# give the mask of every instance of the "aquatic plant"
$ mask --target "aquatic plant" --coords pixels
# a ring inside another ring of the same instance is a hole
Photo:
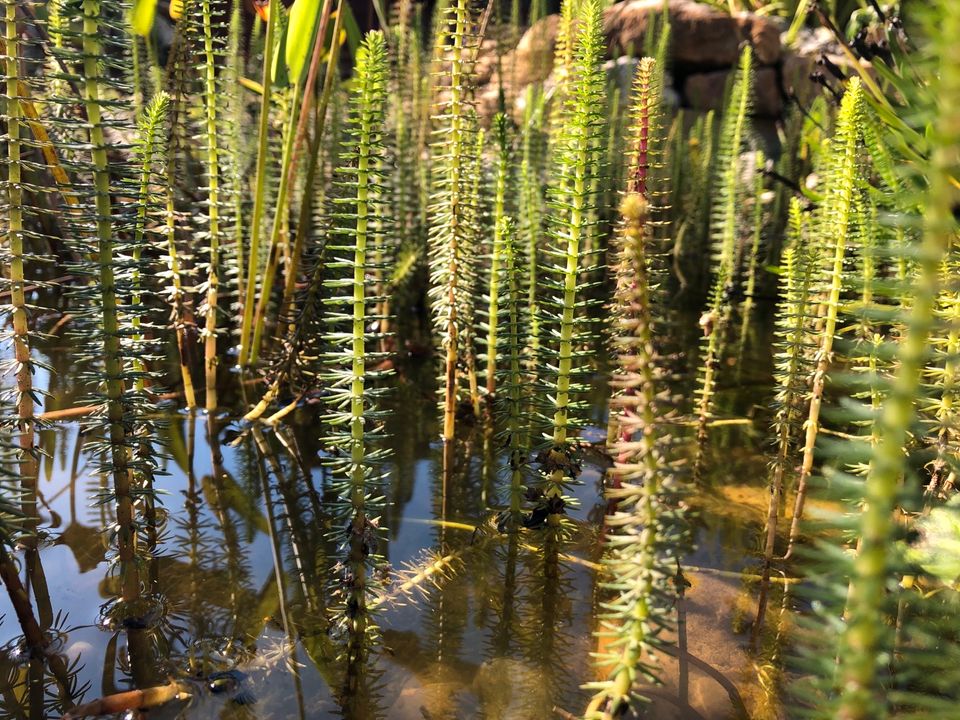
[[[520,525],[523,496],[526,486],[530,434],[529,430],[530,420],[528,413],[529,395],[523,364],[523,352],[526,335],[526,299],[523,289],[523,275],[522,254],[519,247],[515,222],[506,215],[500,219],[498,233],[501,244],[503,285],[505,302],[500,310],[505,315],[506,327],[497,336],[497,353],[503,360],[498,381],[502,396],[496,397],[495,416],[503,430],[506,445],[509,449],[507,496],[509,500],[509,522],[514,530]]]
[[[12,346],[12,357],[2,363],[3,375],[13,374],[16,386],[7,413],[0,420],[13,434],[20,452],[18,474],[20,487],[16,494],[20,497],[25,523],[25,542],[32,543],[31,530],[35,529],[37,483],[39,475],[40,450],[37,446],[37,433],[41,426],[35,415],[35,405],[41,401],[46,391],[34,385],[34,376],[38,369],[50,369],[45,363],[36,359],[31,348],[37,335],[32,327],[25,289],[27,278],[25,264],[29,262],[51,262],[50,255],[36,255],[29,252],[30,245],[47,239],[30,229],[39,212],[23,189],[30,179],[29,168],[22,154],[29,118],[25,122],[23,103],[29,99],[29,86],[20,69],[22,57],[20,34],[17,27],[17,4],[11,1],[3,4],[4,22],[3,49],[5,55],[2,118],[6,125],[6,175],[1,185],[6,215],[5,241],[0,252],[0,261],[9,268],[9,279],[4,278],[3,287],[10,301],[0,309],[0,315],[10,326],[10,332],[4,333],[3,342]],[[0,526],[0,538],[8,537],[8,532]]]
[[[380,540],[379,507],[382,502],[382,464],[386,456],[384,449],[378,449],[380,415],[375,401],[383,392],[374,385],[378,355],[375,349],[376,337],[367,330],[378,298],[371,292],[373,257],[377,245],[382,242],[382,228],[373,220],[382,212],[384,200],[382,160],[385,152],[381,133],[384,124],[388,69],[386,39],[381,32],[369,32],[356,57],[356,87],[352,98],[351,115],[343,143],[344,150],[337,180],[345,194],[335,201],[337,209],[335,235],[328,250],[335,255],[327,264],[331,274],[324,284],[333,293],[326,301],[334,310],[326,317],[331,326],[325,338],[336,351],[327,357],[327,380],[331,382],[328,422],[331,431],[327,441],[331,454],[329,462],[337,478],[338,509],[346,554],[337,582],[343,584],[341,618],[351,637],[348,655],[357,660],[366,644],[359,639],[374,630],[366,608],[376,585],[375,574]]]
[[[164,591],[185,623],[119,616],[126,648],[108,639],[105,667],[127,671],[139,702],[159,681],[156,668],[188,660],[192,682],[248,697],[237,677],[194,675],[211,635],[224,635],[236,671],[263,656],[268,617],[283,629],[270,661],[298,674],[303,648],[345,717],[380,715],[379,648],[439,698],[434,716],[452,716],[459,685],[472,683],[483,714],[506,717],[480,682],[498,668],[541,714],[551,700],[559,716],[622,717],[670,687],[677,657],[677,698],[691,707],[692,596],[728,570],[687,565],[686,507],[694,506],[713,529],[712,507],[739,504],[739,470],[770,487],[767,506],[725,536],[747,557],[743,592],[761,586],[747,681],[768,697],[740,702],[740,680],[724,685],[745,716],[770,712],[781,682],[794,714],[844,718],[948,716],[957,700],[957,407],[956,168],[957,9],[944,0],[899,22],[895,10],[869,3],[844,32],[847,8],[808,3],[844,61],[821,60],[821,96],[801,79],[783,119],[780,151],[752,137],[751,74],[767,55],[747,46],[732,77],[726,110],[695,118],[663,97],[670,60],[670,8],[647,15],[633,91],[616,86],[618,8],[570,0],[543,26],[555,47],[532,31],[518,48],[523,3],[476,8],[471,0],[371,5],[383,30],[362,38],[347,1],[173,2],[169,37],[152,1],[78,0],[47,5],[1,0],[4,146],[0,181],[6,380],[0,403],[0,572],[27,643],[40,650],[25,673],[14,661],[0,711],[18,715],[69,709],[75,666],[44,650],[68,627],[49,599],[39,562],[45,533],[89,562],[78,505],[78,476],[92,469],[95,522],[108,530],[110,590],[128,602]],[[201,441],[192,412],[172,432],[159,432],[168,408],[197,406],[206,405],[211,475],[199,478],[192,459]],[[423,633],[375,628],[400,603],[423,596]],[[439,359],[443,449],[430,446],[432,391],[422,360]],[[69,476],[70,524],[58,524],[59,493],[33,501],[36,478]],[[410,522],[430,522],[433,545],[391,569],[386,557],[407,554]],[[260,532],[269,543],[273,578],[257,588],[248,546]],[[159,505],[161,467],[186,476],[168,516]],[[75,457],[65,448],[48,420],[82,417]],[[552,77],[521,85],[522,62],[552,57]],[[709,455],[723,442],[731,463],[710,468]],[[579,640],[595,630],[595,669]],[[773,354],[761,351],[775,309]],[[789,536],[782,529],[788,497],[795,504]],[[566,518],[575,493],[586,508]],[[181,544],[184,562],[161,556]],[[676,66],[678,89],[693,68]],[[531,2],[531,21],[548,9]]]
[[[748,116],[752,103],[753,50],[748,45],[742,52],[736,76],[730,95],[720,131],[716,163],[716,190],[713,200],[710,223],[710,231],[713,244],[714,274],[707,307],[701,320],[704,336],[697,405],[697,452],[694,464],[694,480],[699,483],[704,468],[708,436],[708,422],[713,412],[717,377],[734,302],[736,274],[736,252],[740,220],[738,211],[741,197],[740,179],[742,164],[741,153],[749,133]]]
[[[540,309],[540,326],[549,342],[542,342],[537,360],[549,368],[541,378],[550,399],[542,410],[550,423],[545,457],[540,463],[544,499],[549,524],[554,528],[559,525],[564,506],[569,501],[564,492],[577,476],[576,440],[573,434],[582,423],[580,399],[586,390],[584,357],[588,355],[596,321],[587,313],[597,302],[584,292],[584,278],[598,265],[596,254],[589,254],[583,246],[595,200],[590,191],[593,178],[600,174],[602,97],[605,86],[601,64],[602,50],[601,13],[598,3],[588,2],[583,5],[569,90],[562,109],[557,150],[548,191],[547,244],[540,267],[540,280],[546,290]]]
[[[538,274],[543,233],[544,197],[542,176],[544,171],[546,138],[543,127],[544,122],[545,98],[532,84],[526,92],[526,104],[521,125],[518,218],[518,227],[527,260],[527,272],[525,284],[527,291],[527,305],[526,314],[529,324],[525,343],[526,363],[531,382],[537,382],[540,368],[537,359],[540,344]]]
[[[120,204],[114,196],[128,187],[138,188],[133,163],[110,161],[108,138],[129,129],[115,109],[124,103],[107,98],[118,93],[123,98],[127,89],[116,81],[114,72],[124,67],[127,50],[123,35],[103,32],[123,18],[119,5],[111,1],[86,0],[79,6],[65,5],[59,8],[65,20],[60,60],[81,70],[84,80],[79,102],[71,98],[63,101],[76,104],[84,122],[62,120],[65,132],[78,134],[86,141],[90,155],[79,164],[79,171],[89,178],[90,186],[83,196],[82,214],[70,218],[72,248],[80,259],[75,272],[96,282],[73,290],[78,313],[78,337],[86,347],[89,369],[83,376],[92,403],[100,412],[85,421],[90,438],[86,445],[95,459],[97,471],[113,479],[112,490],[104,492],[97,501],[114,505],[116,514],[114,529],[123,600],[130,600],[140,595],[137,503],[153,495],[152,478],[156,471],[153,443],[152,400],[146,387],[158,385],[148,364],[152,355],[150,340],[137,329],[136,321],[149,313],[147,306],[133,302],[149,293],[142,283],[155,275],[143,250],[143,235],[124,238],[126,228],[135,227],[143,206],[139,200]],[[156,106],[147,126],[157,132],[163,112]]]
[[[180,170],[187,162],[189,100],[188,96],[190,44],[186,40],[187,34],[193,30],[188,19],[178,26],[179,42],[174,45],[169,61],[168,82],[170,101],[169,115],[170,135],[167,143],[166,178],[164,189],[166,196],[166,210],[164,227],[165,243],[161,250],[166,259],[166,300],[170,306],[170,324],[175,335],[178,352],[180,374],[186,407],[193,409],[197,405],[195,388],[193,380],[194,334],[195,323],[192,296],[192,253],[184,251],[182,240],[191,218],[184,201]],[[193,17],[188,11],[187,18]]]
[[[202,26],[202,54],[203,100],[205,120],[203,139],[206,146],[205,169],[207,184],[206,219],[208,257],[207,262],[206,295],[200,310],[205,319],[201,335],[204,345],[205,406],[208,411],[215,411],[217,407],[217,370],[219,363],[217,352],[217,320],[219,295],[221,228],[220,223],[221,201],[220,192],[221,170],[219,130],[218,123],[219,97],[217,81],[216,57],[222,34],[215,35],[214,8],[211,0],[198,0]]]
[[[446,443],[454,439],[456,413],[463,365],[469,349],[465,347],[463,317],[466,306],[472,299],[462,285],[471,281],[475,269],[472,264],[475,253],[475,228],[471,224],[471,204],[476,200],[470,196],[467,172],[475,147],[469,115],[470,104],[465,91],[470,86],[471,56],[476,39],[471,32],[472,17],[466,0],[458,0],[447,8],[440,27],[445,29],[436,35],[435,56],[443,56],[449,40],[449,92],[435,115],[435,137],[439,139],[431,164],[434,191],[431,200],[429,238],[431,253],[429,294],[437,333],[443,353],[440,387],[443,412],[442,437]]]
[[[761,247],[764,237],[765,224],[764,201],[766,193],[764,173],[765,158],[762,152],[755,152],[754,172],[752,220],[751,241],[739,265],[745,269],[742,285],[743,303],[740,309],[740,326],[738,334],[737,365],[738,376],[742,370],[744,354],[748,345],[748,338],[751,328],[752,315],[755,310]]]
[[[495,189],[492,222],[494,232],[489,261],[487,289],[488,300],[487,307],[486,367],[485,369],[487,398],[492,398],[496,389],[499,314],[501,267],[503,263],[504,247],[504,238],[502,233],[510,227],[507,203],[508,190],[512,191],[510,168],[511,164],[511,150],[507,119],[503,114],[498,114],[494,119],[494,135],[497,151],[494,172]],[[509,277],[509,270],[505,275]]]
[[[794,466],[797,441],[802,432],[801,422],[807,405],[807,381],[812,370],[810,352],[812,342],[810,327],[813,316],[811,285],[815,259],[804,230],[804,218],[799,200],[794,198],[789,207],[788,244],[784,251],[781,266],[781,289],[776,322],[776,363],[775,372],[776,392],[775,396],[776,412],[771,430],[773,452],[769,466],[770,490],[763,548],[763,583],[756,622],[757,632],[762,624],[766,609],[766,584],[769,580],[787,481]]]
[[[651,203],[665,193],[656,190],[652,171],[659,166],[662,150],[661,107],[662,77],[653,58],[641,59],[633,84],[626,191],[621,202],[616,242],[617,257],[611,340],[617,364],[612,379],[611,418],[615,432],[609,451],[614,459],[605,494],[611,506],[605,519],[606,547],[604,566],[610,579],[603,584],[613,598],[603,602],[604,611],[596,634],[600,645],[597,661],[607,680],[588,686],[596,690],[584,717],[616,717],[640,700],[636,689],[641,680],[658,682],[656,656],[662,643],[661,632],[671,625],[675,600],[672,582],[679,559],[677,495],[680,489],[675,453],[677,427],[668,382],[670,371],[662,357],[664,256],[655,249],[654,218],[664,212]]]
[[[844,263],[856,173],[860,121],[863,99],[862,88],[858,78],[852,78],[845,95],[838,115],[835,136],[831,143],[827,162],[828,182],[827,196],[816,224],[817,231],[824,233],[828,255],[823,262],[824,296],[820,304],[823,326],[820,332],[814,372],[812,379],[802,455],[786,556],[790,556],[797,539],[804,508],[808,481],[812,473],[824,391],[828,373],[833,361],[833,345],[837,330],[840,297],[844,286]]]
[[[254,188],[254,203],[250,225],[250,235],[241,327],[239,350],[240,365],[250,365],[253,355],[252,340],[257,284],[260,277],[260,245],[266,199],[266,184],[271,101],[273,86],[274,55],[276,49],[277,24],[282,21],[277,0],[269,0],[263,54],[262,87],[256,159],[256,178]]]
[[[660,634],[672,621],[674,601],[672,578],[678,562],[675,505],[672,497],[677,491],[677,471],[670,456],[671,435],[677,430],[671,426],[668,392],[664,390],[665,374],[657,356],[653,314],[656,279],[649,258],[649,206],[641,193],[628,192],[621,204],[621,251],[617,270],[616,345],[619,367],[612,384],[620,392],[613,399],[619,427],[619,438],[610,451],[617,458],[606,495],[616,509],[605,518],[607,534],[604,564],[611,579],[604,585],[615,597],[603,603],[605,610],[597,633],[605,650],[596,660],[609,679],[590,686],[597,691],[584,717],[613,718],[639,699],[635,688],[641,679],[658,682],[656,655],[661,643]]]
[[[891,552],[890,539],[896,536],[896,512],[904,473],[909,477],[904,452],[914,420],[923,371],[928,356],[927,342],[937,323],[936,307],[942,264],[955,241],[957,224],[952,210],[959,196],[953,179],[958,168],[956,152],[960,136],[949,106],[960,94],[960,55],[949,43],[939,44],[940,66],[935,86],[939,98],[933,128],[934,146],[929,162],[929,184],[924,203],[924,235],[917,254],[918,272],[906,321],[906,335],[898,348],[896,369],[877,421],[877,442],[872,446],[868,470],[863,487],[864,508],[859,518],[859,543],[853,563],[847,605],[847,623],[840,635],[838,716],[849,719],[885,716],[889,705],[881,693],[885,672],[876,660],[891,646],[891,635],[878,621],[884,612],[887,592],[898,563],[896,548]],[[960,12],[943,4],[940,18],[944,39],[960,29]],[[919,666],[925,659],[923,653],[907,651],[902,670],[908,670],[910,660]],[[933,715],[949,706],[931,701],[924,704]],[[925,621],[921,614],[912,618],[919,627]],[[934,633],[936,615],[928,621]]]

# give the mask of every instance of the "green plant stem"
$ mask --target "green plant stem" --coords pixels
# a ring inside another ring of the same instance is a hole
[[[194,345],[191,334],[194,323],[194,317],[183,286],[183,277],[177,245],[177,227],[178,223],[177,202],[177,187],[182,135],[178,130],[178,122],[184,107],[183,61],[173,59],[171,111],[171,135],[167,148],[166,177],[165,187],[166,197],[166,208],[164,234],[166,238],[167,264],[170,275],[169,301],[172,311],[172,321],[178,350],[180,374],[183,385],[185,405],[190,411],[196,407],[196,394],[192,376],[192,362]]]
[[[366,630],[366,571],[364,541],[367,520],[365,511],[366,489],[366,441],[364,396],[366,344],[366,295],[367,247],[369,218],[370,138],[375,130],[369,126],[368,116],[360,113],[360,138],[357,169],[357,193],[352,314],[352,377],[350,389],[351,477],[350,503],[354,514],[349,557],[353,575],[351,587],[351,603],[357,610],[355,631],[362,636]]]
[[[266,320],[266,314],[276,275],[281,252],[281,238],[286,217],[290,186],[292,179],[288,171],[294,151],[296,138],[295,127],[301,86],[298,80],[293,86],[291,102],[291,116],[285,135],[285,140],[281,163],[281,175],[280,184],[275,202],[275,211],[272,227],[267,265],[263,276],[263,280],[254,318],[253,338],[249,353],[249,363],[255,365],[258,361],[262,336]]]
[[[329,52],[319,101],[314,112],[314,129],[309,144],[309,157],[294,242],[289,265],[286,269],[283,293],[279,312],[278,337],[284,337],[291,331],[292,313],[297,280],[303,249],[310,232],[313,203],[313,190],[317,180],[317,171],[320,165],[320,150],[325,132],[327,111],[335,82],[341,44],[339,40],[342,28],[343,0],[338,0],[332,35],[333,42]],[[330,0],[326,0],[317,37],[317,44],[305,87],[306,93],[297,133],[306,132],[306,123],[310,113],[310,108],[306,98],[313,98],[316,68],[314,61],[319,59],[328,21]],[[295,163],[291,162],[291,173]]]
[[[129,601],[139,596],[139,578],[136,566],[136,538],[132,492],[132,483],[123,399],[124,387],[115,274],[114,244],[112,222],[113,213],[110,189],[110,170],[101,112],[100,73],[99,63],[102,54],[99,0],[82,0],[84,71],[83,96],[92,149],[97,218],[96,224],[103,345],[107,417],[116,509],[116,531],[121,573],[122,600]]]
[[[751,105],[751,77],[753,62],[752,50],[748,45],[742,52],[737,79],[723,126],[721,141],[724,150],[718,176],[721,185],[715,207],[716,218],[715,237],[718,265],[709,308],[702,323],[707,336],[697,410],[698,421],[696,453],[692,475],[695,483],[700,483],[705,467],[708,436],[707,427],[715,406],[715,387],[732,310],[731,302],[725,297],[733,282],[738,233],[740,154],[747,131],[749,109]]]
[[[942,1],[942,42],[938,43],[941,63],[938,91],[939,113],[933,128],[937,141],[930,163],[929,184],[924,220],[924,236],[917,255],[918,274],[906,334],[897,354],[897,368],[890,391],[878,420],[877,442],[873,446],[864,488],[865,506],[860,517],[860,546],[854,560],[848,599],[848,618],[843,627],[839,669],[840,700],[836,717],[840,720],[864,720],[887,717],[888,701],[878,673],[878,659],[888,654],[882,621],[893,560],[891,541],[895,534],[895,512],[898,490],[907,464],[904,452],[916,414],[916,406],[927,355],[927,344],[936,319],[936,304],[941,282],[940,267],[956,236],[956,220],[953,213],[960,195],[953,179],[960,163],[960,119],[954,109],[960,94],[960,48],[954,40],[960,32],[960,14]]]
[[[798,536],[806,499],[808,483],[813,469],[820,417],[827,375],[833,361],[833,346],[837,330],[839,304],[843,285],[843,270],[850,214],[853,201],[853,181],[858,133],[856,123],[862,96],[860,83],[854,78],[845,95],[838,126],[838,137],[836,141],[841,146],[832,150],[838,159],[833,178],[835,185],[830,197],[831,207],[825,220],[833,252],[829,273],[830,285],[824,304],[825,314],[814,374],[812,379],[808,415],[805,425],[805,437],[787,549],[784,559],[791,557]]]
[[[488,320],[486,368],[486,390],[488,398],[492,398],[496,389],[498,326],[500,279],[504,240],[503,234],[504,226],[508,165],[509,161],[506,122],[505,116],[499,116],[494,120],[497,124],[498,155],[496,169],[496,181],[494,207],[494,234],[490,260],[489,276]]]
[[[443,418],[442,438],[448,443],[454,440],[457,397],[459,385],[458,358],[460,318],[458,308],[462,291],[460,285],[462,243],[462,186],[464,179],[463,159],[466,155],[465,116],[463,104],[464,82],[464,35],[466,31],[468,12],[466,0],[457,0],[450,71],[451,84],[448,114],[450,119],[449,145],[451,149],[448,167],[446,173],[450,196],[448,200],[454,225],[449,231],[445,274],[446,286],[443,290],[445,296],[442,302],[448,307],[444,327]]]
[[[780,316],[788,320],[788,334],[783,338],[786,349],[786,360],[779,378],[779,400],[781,404],[774,425],[776,449],[770,472],[770,494],[766,520],[761,588],[754,634],[757,638],[766,613],[767,594],[781,510],[785,478],[795,445],[794,428],[801,411],[801,392],[805,391],[805,385],[800,382],[804,365],[804,344],[808,311],[810,283],[810,261],[800,241],[797,246],[785,249],[783,264],[786,278]],[[799,205],[795,202],[791,208],[791,215],[799,220]]]
[[[22,454],[20,463],[21,509],[25,518],[25,540],[31,547],[34,543],[33,532],[36,526],[36,495],[39,466],[35,448],[35,433],[33,373],[30,345],[30,332],[24,288],[23,195],[20,130],[21,126],[19,38],[17,29],[16,2],[7,0],[5,7],[7,126],[7,241],[10,257],[10,298],[17,395],[16,407],[17,441]]]
[[[744,300],[741,310],[741,325],[739,334],[737,358],[737,379],[740,379],[744,365],[743,360],[747,345],[755,305],[759,252],[763,236],[763,200],[764,188],[762,168],[764,161],[763,154],[758,151],[754,171],[754,187],[753,228],[752,237],[747,264],[746,284],[744,288]]]
[[[164,93],[153,102],[160,102],[159,108],[151,104],[142,117],[139,127],[140,156],[141,162],[138,192],[138,206],[134,229],[131,307],[136,308],[142,307],[142,293],[143,285],[140,266],[151,199],[152,170],[160,122],[165,118],[166,98]],[[143,359],[138,354],[132,360],[132,365],[137,376],[134,381],[134,386],[139,393],[143,393],[145,386],[144,378],[145,366]],[[131,318],[134,345],[139,346],[143,338],[141,316],[135,311]]]
[[[637,192],[630,192],[621,203],[621,261],[615,298],[619,317],[618,333],[629,341],[620,350],[619,364],[630,385],[628,398],[621,401],[618,415],[621,443],[613,449],[618,457],[617,465],[627,482],[617,482],[607,493],[608,498],[617,503],[617,512],[606,519],[611,532],[621,529],[622,533],[609,547],[609,561],[615,568],[615,582],[622,582],[618,606],[624,607],[616,660],[609,676],[588,706],[584,717],[618,717],[627,706],[640,669],[651,646],[651,619],[657,556],[658,498],[661,493],[661,459],[656,447],[660,431],[658,427],[655,345],[652,329],[650,282],[647,253],[649,206],[645,198]],[[635,474],[629,466],[633,461],[641,466],[639,477],[631,482]],[[649,123],[645,121],[640,137],[646,139]],[[629,570],[615,567],[624,560],[626,555]],[[639,120],[649,120],[644,112],[637,115]],[[646,142],[638,155],[646,156]],[[636,187],[644,187],[642,183],[630,183]]]
[[[208,188],[208,225],[209,259],[205,307],[204,346],[205,406],[208,411],[215,411],[218,405],[217,394],[217,317],[219,285],[220,236],[219,146],[217,122],[217,92],[211,0],[201,0],[201,7],[204,47],[204,96],[206,127],[206,164]]]
[[[268,10],[269,14],[265,39],[262,80],[262,93],[259,123],[254,204],[250,229],[251,235],[244,302],[239,351],[239,364],[244,368],[252,363],[251,339],[255,306],[257,281],[260,275],[259,258],[260,250],[261,228],[266,197],[266,182],[268,147],[269,122],[272,92],[272,69],[276,27],[278,20],[280,3],[276,0],[269,0]]]
[[[519,262],[515,225],[509,217],[502,217],[499,232],[503,245],[504,276],[507,281],[507,333],[505,358],[507,362],[507,414],[506,429],[509,439],[509,467],[510,471],[509,504],[512,528],[518,528],[521,518],[521,505],[525,488],[524,484],[523,469],[526,463],[528,429],[525,414],[525,377],[522,364],[522,330],[520,317],[524,299],[521,268]]]

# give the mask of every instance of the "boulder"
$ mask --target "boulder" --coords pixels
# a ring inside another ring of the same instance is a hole
[[[675,64],[715,67],[729,66],[736,63],[743,42],[752,43],[758,64],[774,64],[781,56],[780,29],[777,23],[771,19],[747,13],[729,14],[692,0],[669,0],[669,11],[671,26],[671,58]],[[663,0],[629,0],[611,6],[605,11],[604,26],[609,44],[615,53],[623,52],[637,54],[641,53],[650,20],[662,14]]]
[[[684,79],[683,93],[688,106],[697,111],[722,110],[726,88],[733,70],[720,70],[689,75]],[[783,103],[776,69],[772,67],[761,67],[753,73],[753,115],[769,117],[777,117],[782,113]]]
[[[533,82],[538,82],[547,78],[552,69],[559,19],[559,15],[550,15],[538,21],[525,32],[518,43],[515,52],[509,54],[509,59],[504,62],[504,66],[509,66],[514,74],[514,79],[518,87],[522,87]]]
[[[737,62],[742,44],[748,41],[754,48],[758,65],[776,64],[781,58],[780,28],[776,22],[768,18],[745,13],[731,15],[692,0],[668,0],[672,31],[671,60],[676,65],[716,68],[732,66]],[[662,13],[664,0],[629,0],[609,6],[604,12],[604,29],[608,46],[608,57],[614,58],[625,54],[637,56],[641,54],[650,21]],[[520,86],[545,79],[551,71],[560,16],[550,15],[537,22],[524,33],[509,61],[513,63],[516,81]]]
[[[815,29],[803,29],[798,35],[795,42],[785,53],[781,65],[782,71],[782,85],[786,93],[795,95],[805,106],[824,91],[821,85],[811,79],[812,74],[822,72],[830,85],[836,87],[838,83],[831,73],[821,65],[821,57],[848,75],[856,72],[834,37],[826,28],[819,27]],[[869,67],[869,63],[864,63],[864,67]]]

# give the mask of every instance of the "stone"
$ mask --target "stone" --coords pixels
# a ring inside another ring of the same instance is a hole
[[[791,51],[785,54],[781,68],[783,89],[788,95],[792,95],[805,105],[809,104],[815,96],[821,92],[821,87],[811,80],[810,75],[817,69],[816,57],[800,54]]]
[[[478,53],[477,60],[474,66],[475,81],[479,85],[485,85],[491,82],[496,71],[497,67],[497,48],[499,41],[494,38],[486,38],[482,43]]]
[[[722,110],[726,91],[732,70],[719,70],[688,75],[684,81],[683,92],[687,105],[697,111]],[[753,115],[772,117],[778,117],[784,108],[776,69],[771,67],[762,67],[754,72],[753,83]]]
[[[784,54],[781,67],[783,89],[788,95],[793,94],[802,104],[807,105],[816,97],[824,92],[822,86],[810,78],[813,73],[822,73],[827,82],[833,87],[838,87],[840,83],[820,60],[822,58],[848,76],[857,72],[831,32],[825,28],[820,27],[815,29],[802,29],[795,41]],[[861,67],[870,73],[874,72],[869,62],[863,62]]]
[[[692,0],[669,0],[669,11],[672,29],[671,62],[676,65],[715,68],[728,67],[736,64],[743,42],[749,42],[753,45],[758,65],[776,64],[781,58],[780,27],[775,20],[747,13],[729,14]],[[649,22],[662,13],[663,0],[628,0],[608,7],[604,13],[604,29],[608,46],[608,59],[626,55],[639,56],[642,52]],[[507,54],[503,64],[512,67],[517,87],[546,79],[551,72],[559,22],[559,15],[550,15],[538,21],[523,34],[514,52]]]
[[[710,67],[730,66],[736,63],[742,43],[746,41],[752,43],[758,64],[774,64],[781,58],[780,26],[772,19],[746,13],[731,15],[692,0],[669,0],[669,11],[671,26],[671,57],[674,63]],[[608,41],[615,53],[620,52],[639,54],[643,45],[650,18],[661,14],[663,6],[662,0],[630,0],[612,5],[605,13],[604,26]]]
[[[509,54],[504,64],[511,67],[518,87],[522,87],[528,84],[545,80],[551,73],[559,19],[559,15],[550,15],[538,21],[525,32],[518,43],[515,51]]]

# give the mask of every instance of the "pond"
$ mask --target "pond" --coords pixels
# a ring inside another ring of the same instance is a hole
[[[514,537],[498,532],[495,521],[503,460],[496,435],[481,427],[472,428],[457,445],[457,454],[445,477],[428,361],[403,364],[391,384],[389,491],[383,518],[389,540],[381,550],[391,568],[375,615],[379,628],[368,662],[360,676],[346,678],[330,616],[332,567],[343,534],[327,514],[331,481],[322,465],[316,408],[305,403],[286,426],[251,428],[236,417],[166,412],[163,418],[162,504],[155,547],[143,570],[145,593],[140,606],[118,618],[112,611],[119,588],[107,560],[112,510],[93,502],[103,480],[91,475],[77,421],[54,422],[45,431],[40,490],[43,539],[37,552],[19,553],[41,627],[51,634],[62,663],[46,663],[21,651],[22,633],[8,598],[0,599],[3,687],[0,717],[25,718],[59,717],[63,709],[137,689],[162,688],[137,697],[149,718],[479,718],[511,720],[580,716],[590,694],[580,686],[596,679],[597,610],[605,595],[599,580],[604,503],[606,381],[598,375],[583,474],[571,516],[575,530],[555,572],[546,572],[536,529]],[[778,656],[787,618],[775,583],[763,636],[750,637],[756,608],[759,543],[766,509],[765,460],[745,424],[718,431],[718,461],[707,491],[691,496],[695,548],[683,562],[676,648],[660,657],[664,684],[648,690],[650,718],[778,718]],[[62,370],[46,410],[73,405],[67,349],[52,342],[48,360]],[[741,379],[744,395],[756,395],[756,381]],[[759,360],[748,364],[761,379],[768,370]]]

